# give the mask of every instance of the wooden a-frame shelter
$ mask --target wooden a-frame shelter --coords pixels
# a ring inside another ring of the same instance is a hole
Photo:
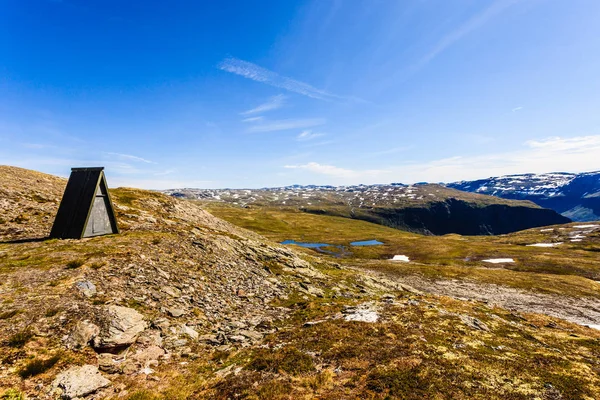
[[[62,199],[50,234],[50,238],[73,239],[119,233],[112,203],[103,171],[105,167],[88,167],[84,168],[73,168]]]

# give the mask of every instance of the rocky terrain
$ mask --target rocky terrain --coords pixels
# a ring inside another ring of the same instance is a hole
[[[600,332],[552,316],[496,307],[484,299],[446,298],[439,282],[432,291],[422,279],[417,290],[402,277],[356,258],[341,260],[282,245],[209,214],[199,204],[154,192],[123,188],[111,190],[121,234],[78,240],[46,240],[66,181],[55,177],[13,167],[0,167],[0,398],[5,399],[249,399],[344,398],[463,399],[482,398],[513,399],[592,399],[600,397]],[[573,243],[572,254],[581,255],[580,267],[592,277],[597,266],[589,256],[595,249],[595,228],[585,228],[585,241]],[[439,257],[429,241],[440,239],[445,249],[449,239],[410,234],[368,223],[398,236],[399,244],[418,250],[415,239],[422,236],[431,255]],[[557,276],[556,290],[577,290],[586,297],[599,288],[589,278],[562,280]],[[544,267],[546,249],[522,248],[530,254]],[[446,293],[461,298],[466,286]],[[519,271],[500,270],[510,280]],[[302,217],[335,218],[298,212]],[[362,221],[339,218],[350,223],[368,224]],[[235,212],[260,210],[235,207]],[[356,230],[368,234],[362,224]],[[333,234],[326,226],[321,233]],[[456,239],[464,247],[469,243]]]
[[[404,185],[400,184],[387,185],[329,186],[298,186],[253,190],[233,189],[213,190],[191,189],[169,190],[163,192],[174,197],[207,201],[223,202],[242,207],[291,207],[310,213],[333,215],[359,219],[413,232],[438,235],[453,233],[468,235],[508,233],[533,227],[570,222],[568,218],[558,215],[555,211],[543,209],[527,201],[505,200],[490,196],[467,193],[433,184]]]
[[[448,187],[470,192],[496,196],[508,199],[529,200],[543,207],[552,209],[575,221],[589,221],[600,220],[600,171],[576,174],[570,173],[524,174],[502,176],[472,181],[463,181],[447,184]]]
[[[0,273],[3,278],[0,287],[0,331],[4,346],[0,363],[0,381],[5,385],[19,382],[19,373],[39,365],[92,361],[85,369],[75,369],[57,377],[50,386],[25,381],[24,389],[35,396],[53,398],[54,394],[62,392],[64,398],[74,398],[98,391],[105,397],[120,386],[102,390],[111,382],[100,376],[98,370],[111,374],[142,374],[148,377],[161,360],[192,356],[202,343],[211,346],[245,346],[258,340],[272,330],[273,321],[284,317],[285,310],[270,305],[274,299],[285,299],[292,291],[323,293],[319,286],[305,283],[321,274],[288,249],[268,244],[259,236],[219,220],[193,204],[150,192],[122,188],[113,192],[122,235],[81,240],[46,240],[66,182],[60,178],[12,167],[0,167],[0,188]],[[273,271],[289,273],[290,279],[276,279]],[[27,349],[34,340],[36,349]]]

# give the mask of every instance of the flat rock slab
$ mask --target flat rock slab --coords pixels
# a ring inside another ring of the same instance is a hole
[[[96,286],[91,282],[89,281],[80,281],[75,284],[76,287],[84,296],[89,297],[93,297],[97,292]]]
[[[94,347],[103,349],[112,348],[126,347],[134,343],[140,333],[146,329],[147,324],[144,320],[143,315],[133,309],[125,307],[111,305],[108,307],[106,315],[104,317],[105,320],[100,333],[94,340]]]
[[[89,321],[85,320],[86,321],[79,321],[76,325],[73,330],[68,337],[66,342],[66,346],[71,349],[77,350],[82,348],[86,346],[98,335],[100,331],[99,327]]]
[[[379,315],[373,303],[364,303],[355,307],[351,307],[343,311],[345,321],[353,321],[374,323],[378,321]]]
[[[56,389],[62,390],[61,399],[72,399],[85,396],[93,393],[102,388],[109,386],[111,382],[100,374],[97,367],[92,365],[86,365],[79,367],[73,367],[57,376],[54,381],[52,386]]]

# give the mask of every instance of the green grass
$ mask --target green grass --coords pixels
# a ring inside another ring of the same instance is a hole
[[[26,395],[22,392],[16,389],[8,389],[1,395],[0,396],[0,400],[25,400],[27,399]]]
[[[69,269],[75,269],[80,267],[85,264],[86,260],[82,259],[75,259],[77,260],[72,260],[66,263],[66,268]]]
[[[298,241],[327,243],[345,246],[348,252],[341,260],[317,253],[313,250],[297,247],[296,250],[357,267],[371,269],[399,276],[418,275],[435,279],[466,279],[547,293],[600,297],[600,285],[594,280],[600,280],[600,266],[596,251],[589,251],[590,244],[569,243],[567,239],[553,239],[554,235],[566,234],[561,230],[541,233],[539,228],[507,235],[493,236],[464,236],[453,234],[441,236],[427,236],[405,232],[360,220],[325,215],[307,214],[291,208],[255,207],[248,209],[215,203],[209,203],[204,206],[213,214],[239,226],[252,230],[278,242],[289,239]],[[350,247],[349,242],[374,238],[385,243],[379,246]],[[514,258],[516,263],[497,266],[480,262],[488,258]],[[554,241],[564,240],[565,244],[555,248],[526,247],[526,244]],[[409,256],[411,263],[395,263],[388,261],[395,253]]]
[[[34,335],[32,331],[28,329],[22,331],[15,334],[8,338],[7,345],[11,347],[20,348],[24,346],[32,339]]]
[[[284,372],[293,375],[298,375],[313,372],[315,368],[311,357],[304,353],[293,347],[286,347],[277,351],[273,351],[265,349],[260,349],[256,351],[251,360],[245,368],[249,370],[269,372]]]
[[[209,361],[201,361],[178,379],[175,387],[167,387],[164,398],[173,398],[174,393],[198,398],[217,399],[287,399],[292,398],[347,399],[500,399],[521,400],[539,398],[591,399],[600,396],[600,377],[588,369],[595,365],[591,357],[599,350],[600,339],[585,335],[597,333],[560,321],[560,329],[544,328],[553,319],[543,316],[526,316],[517,323],[508,311],[450,299],[421,298],[419,306],[403,306],[408,297],[398,292],[399,305],[380,306],[381,319],[376,323],[347,322],[342,319],[333,319],[308,327],[303,327],[303,322],[337,314],[331,301],[288,299],[286,304],[294,310],[291,318],[258,347],[216,353]],[[217,380],[198,379],[198,374],[207,374],[226,367],[239,367],[239,371]],[[491,328],[487,332],[471,329],[461,322],[460,315],[468,315],[479,319]]]
[[[21,312],[20,310],[10,310],[12,311],[8,311],[0,313],[0,320],[4,320],[9,319],[15,316]]]
[[[52,368],[61,358],[60,353],[48,359],[43,359],[35,358],[24,365],[18,372],[19,376],[20,376],[24,379],[41,374]]]

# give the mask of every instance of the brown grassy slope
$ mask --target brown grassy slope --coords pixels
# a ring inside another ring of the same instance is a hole
[[[109,304],[136,308],[148,320],[167,327],[161,334],[165,349],[178,354],[177,346],[192,346],[179,327],[186,324],[200,333],[207,333],[229,321],[238,321],[237,329],[252,329],[263,321],[270,321],[282,316],[282,311],[269,306],[271,299],[286,295],[291,290],[287,278],[277,279],[272,271],[299,265],[309,266],[288,249],[274,247],[257,235],[214,217],[194,204],[179,201],[159,193],[125,188],[111,190],[122,234],[78,240],[30,240],[48,235],[66,181],[32,171],[2,166],[1,213],[8,220],[0,234],[0,363],[0,387],[11,384],[24,388],[32,394],[36,385],[46,386],[59,369],[86,361],[96,363],[94,353],[66,351],[62,340],[80,320],[95,320]],[[61,358],[48,372],[21,381],[18,374],[32,359],[44,359],[56,356]],[[79,282],[92,282],[98,293],[87,298],[75,285]],[[183,316],[174,319],[169,312],[173,309],[182,310]],[[22,337],[21,344],[13,345],[11,338]],[[32,215],[28,218],[15,218],[23,214]]]
[[[67,180],[58,177],[16,167],[0,165],[0,236],[5,239],[40,237],[46,236],[49,232]]]
[[[123,234],[82,240],[0,243],[0,397],[9,388],[27,393],[30,398],[51,398],[46,392],[57,373],[73,365],[98,363],[97,355],[88,347],[79,352],[66,349],[62,339],[80,319],[93,320],[109,304],[132,307],[141,312],[160,336],[169,357],[161,358],[151,374],[103,374],[114,383],[94,398],[155,399],[287,399],[310,398],[333,399],[600,399],[599,332],[548,317],[513,313],[478,302],[465,302],[406,292],[393,283],[370,278],[314,257],[308,257],[318,269],[303,268],[310,276],[300,274],[291,265],[302,262],[293,253],[210,215],[196,205],[137,189],[112,190]],[[242,345],[231,340],[220,345],[209,345],[181,334],[183,323],[199,332],[234,337],[247,328],[266,335],[264,340]],[[344,321],[342,313],[347,306],[370,303],[381,315],[377,323]],[[41,219],[19,232],[9,232],[8,238],[26,238],[29,232],[46,235],[51,225]],[[95,283],[98,293],[88,299],[73,284],[84,280]],[[183,317],[173,318],[166,310],[177,307],[186,311]],[[8,189],[9,195],[26,189],[16,184]],[[122,353],[126,363],[133,351]]]

